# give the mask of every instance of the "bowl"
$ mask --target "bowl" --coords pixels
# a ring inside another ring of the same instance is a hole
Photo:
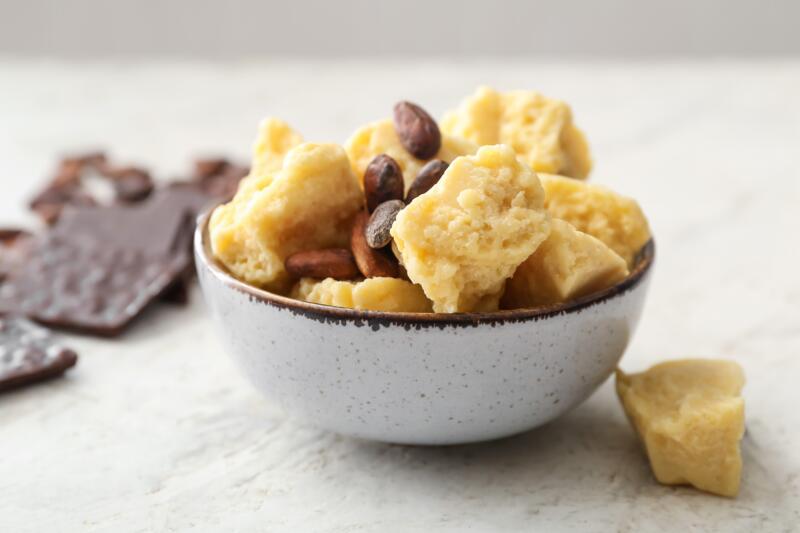
[[[394,443],[425,445],[459,444],[495,439],[530,430],[558,417],[581,403],[611,375],[627,346],[641,315],[656,249],[652,240],[644,246],[630,275],[613,287],[567,303],[542,308],[481,313],[445,314],[394,313],[356,310],[303,302],[262,290],[237,280],[214,258],[208,242],[208,213],[199,219],[194,246],[200,285],[228,352],[258,390],[287,411],[331,431],[354,437]]]

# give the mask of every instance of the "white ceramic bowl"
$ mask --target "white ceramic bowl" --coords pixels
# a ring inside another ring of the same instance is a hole
[[[232,277],[212,256],[207,240],[208,215],[200,219],[195,237],[195,253],[200,284],[228,350],[248,378],[268,398],[317,425],[345,435],[397,443],[436,445],[466,443],[499,438],[532,429],[560,416],[583,401],[610,376],[626,348],[641,314],[654,257],[653,241],[645,245],[630,276],[613,287],[566,304],[540,309],[447,315],[361,311],[302,302],[254,288]]]

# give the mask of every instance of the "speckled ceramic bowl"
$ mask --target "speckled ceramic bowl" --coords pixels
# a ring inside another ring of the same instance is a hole
[[[307,303],[259,290],[232,277],[212,256],[207,241],[208,216],[201,218],[195,238],[195,254],[201,288],[222,333],[227,349],[254,385],[272,401],[322,427],[345,435],[397,443],[422,444],[457,444],[494,439],[529,430],[558,417],[583,401],[609,377],[625,350],[641,314],[654,256],[654,243],[646,244],[630,276],[611,288],[566,304],[545,308],[477,314],[423,314],[362,311]]]

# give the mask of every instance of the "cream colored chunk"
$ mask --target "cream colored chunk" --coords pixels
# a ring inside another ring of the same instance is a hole
[[[398,164],[402,170],[406,189],[410,186],[419,171],[426,161],[415,158],[403,147],[396,133],[392,120],[388,119],[368,124],[357,130],[344,145],[352,164],[355,173],[362,182],[366,168],[375,156],[382,154],[386,154],[392,157]],[[442,145],[439,152],[434,158],[443,160],[449,163],[457,156],[475,154],[477,146],[466,140],[442,134]]]
[[[742,466],[739,443],[744,431],[744,402],[740,395],[744,382],[743,370],[734,361],[690,359],[667,362],[657,365],[643,373],[628,375],[618,370],[616,384],[617,391],[626,413],[643,442],[655,476],[659,482],[666,484],[690,484],[702,490],[725,496],[733,497],[738,493]]]
[[[309,302],[357,309],[390,312],[407,312],[426,313],[432,311],[431,304],[420,287],[407,281],[395,278],[379,277],[373,277],[359,282],[339,281],[329,278],[320,281],[308,278],[301,279],[292,291],[292,297]]]
[[[212,215],[209,227],[212,249],[216,257],[238,278],[248,283],[276,291],[288,289],[288,279],[284,267],[284,259],[292,253],[303,250],[348,246],[350,228],[354,216],[363,207],[363,194],[343,149],[337,145],[304,143],[287,152],[282,169],[275,173],[273,179],[264,179],[259,188],[249,192],[252,196],[244,207],[236,199],[246,191],[240,190],[231,202],[217,208]]]
[[[558,219],[551,219],[551,231],[548,237],[527,260],[520,265],[507,285],[502,302],[504,308],[508,309],[532,307],[563,302],[583,296],[610,286],[623,279],[629,272],[624,260],[601,241],[585,233],[578,231],[570,224]]]
[[[532,254],[549,233],[549,217],[543,206],[543,190],[535,173],[517,158],[509,146],[483,146],[476,155],[456,158],[435,186],[412,202],[398,214],[391,231],[409,278],[424,289],[436,312],[472,312],[487,296],[499,294],[518,265]]]
[[[603,186],[585,183],[561,176],[539,174],[545,193],[545,205],[553,217],[567,221],[580,231],[587,233],[601,240],[624,259],[631,268],[636,254],[651,237],[647,220],[636,200],[618,194]]]
[[[303,138],[284,121],[271,117],[267,117],[259,124],[259,133],[253,147],[252,169],[254,174],[261,175],[274,173],[282,168],[284,158],[289,151],[303,142]]]
[[[349,308],[353,308],[353,290],[354,282],[346,281],[339,281],[329,278],[322,280],[311,278],[301,278],[293,288],[290,294],[292,298],[313,303]]]
[[[513,91],[502,93],[488,87],[479,87],[475,94],[465,99],[457,110],[447,114],[440,124],[443,133],[467,139],[479,145],[505,144],[511,146],[522,159],[536,171],[561,174],[581,179],[588,177],[592,166],[588,144],[583,133],[573,124],[572,112],[568,105],[562,101],[549,98],[535,91]]]
[[[274,175],[282,166],[284,157],[289,150],[302,142],[301,136],[297,133],[285,122],[275,118],[267,117],[260,123],[257,137],[253,147],[252,160],[249,174],[239,182],[237,193],[225,210],[217,210],[215,223],[218,229],[225,225],[233,224],[237,217],[235,213],[246,208],[254,193],[265,188],[272,180]]]
[[[275,173],[281,169],[286,154],[293,148],[303,142],[302,137],[285,122],[273,117],[267,117],[261,121],[257,137],[253,146],[251,168],[248,176],[241,180],[238,189],[246,193],[238,195],[242,204],[245,197],[249,199],[253,191],[263,188],[272,178]]]

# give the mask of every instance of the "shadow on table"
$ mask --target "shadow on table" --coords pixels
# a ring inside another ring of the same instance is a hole
[[[395,446],[364,442],[355,444],[354,459],[373,471],[382,463],[393,479],[385,483],[392,491],[421,489],[444,502],[452,499],[481,501],[481,506],[508,508],[524,506],[532,513],[563,513],[565,506],[580,516],[605,516],[606,507],[615,507],[618,515],[629,516],[633,523],[649,520],[660,527],[673,528],[674,513],[680,511],[686,521],[693,517],[701,523],[738,515],[745,522],[755,524],[768,523],[775,525],[791,514],[791,499],[780,486],[786,487],[787,480],[779,480],[781,459],[770,450],[768,459],[756,448],[752,429],[742,442],[744,473],[741,493],[737,499],[718,498],[687,487],[666,487],[658,484],[653,477],[645,455],[635,434],[607,388],[591,400],[569,414],[547,425],[529,432],[497,441],[462,446],[434,447]]]
[[[620,412],[614,412],[618,407],[610,402],[590,401],[571,413],[540,428],[515,436],[491,442],[458,446],[434,447],[398,446],[361,442],[357,444],[359,459],[371,463],[377,460],[390,461],[390,471],[413,472],[412,480],[447,491],[455,486],[474,487],[479,491],[488,484],[498,484],[508,492],[535,492],[567,487],[579,488],[578,493],[604,492],[611,490],[634,493],[644,482],[652,483],[650,471],[635,435]],[[576,497],[573,489],[569,497]]]

